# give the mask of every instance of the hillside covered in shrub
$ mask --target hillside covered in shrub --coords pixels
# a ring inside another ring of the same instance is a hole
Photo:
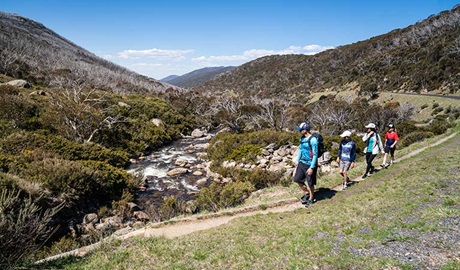
[[[8,232],[8,237],[2,237],[0,265],[10,264],[33,252],[45,242],[68,233],[72,226],[81,222],[83,215],[89,212],[104,208],[116,211],[116,202],[122,200],[140,186],[140,180],[125,171],[130,158],[141,155],[179,138],[184,133],[189,133],[193,123],[192,119],[180,115],[169,104],[153,96],[125,95],[117,95],[95,89],[81,88],[48,89],[18,88],[8,85],[0,85],[0,213],[1,217],[0,228],[2,232]],[[18,245],[19,241],[25,245]]]
[[[460,68],[457,64],[460,60],[460,6],[456,6],[451,10],[442,12],[403,29],[396,29],[386,34],[378,36],[351,44],[342,46],[314,55],[279,55],[263,57],[242,65],[231,71],[205,84],[196,90],[212,95],[227,92],[235,93],[241,97],[257,96],[266,98],[301,99],[308,93],[332,90],[340,91],[351,88],[365,96],[370,96],[374,93],[381,91],[393,91],[414,92],[431,91],[439,89],[445,93],[455,93],[459,90],[460,74]]]

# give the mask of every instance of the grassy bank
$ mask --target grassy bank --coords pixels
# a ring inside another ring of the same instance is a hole
[[[311,209],[302,208],[289,212],[238,218],[227,225],[173,239],[161,238],[140,238],[106,244],[100,249],[81,259],[70,257],[42,267],[67,269],[276,269],[460,269],[459,247],[460,197],[458,190],[460,179],[460,135],[446,142],[400,162],[351,187],[345,192],[330,193],[330,198],[318,201]],[[270,188],[271,198],[268,191],[262,192],[247,203],[300,195],[297,187],[292,186],[285,188]],[[436,141],[439,137],[412,145],[398,154],[403,155]],[[339,180],[338,176],[322,177],[319,187],[325,190]],[[362,169],[360,163],[353,173],[359,175]],[[454,131],[459,132],[459,126]]]

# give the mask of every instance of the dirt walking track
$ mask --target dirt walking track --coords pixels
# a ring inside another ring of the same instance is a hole
[[[64,253],[49,257],[36,263],[53,260],[67,256],[82,256],[100,246],[103,242],[115,239],[127,239],[133,237],[150,237],[163,236],[169,238],[177,237],[195,232],[212,228],[225,224],[232,220],[237,218],[259,214],[263,214],[292,211],[299,208],[305,207],[299,203],[299,198],[290,198],[264,204],[266,209],[262,210],[260,205],[256,205],[234,210],[223,211],[219,213],[192,216],[187,218],[175,219],[164,222],[146,225],[144,228],[124,233],[117,233],[97,243]],[[403,160],[416,155],[430,147],[440,144],[456,136],[456,132],[432,144],[424,147],[410,153],[397,159],[396,162]],[[340,184],[330,188],[333,191],[342,191],[342,185]],[[358,183],[362,179],[360,177],[351,180]]]

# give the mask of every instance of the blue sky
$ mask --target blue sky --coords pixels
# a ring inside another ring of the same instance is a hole
[[[236,66],[265,55],[294,53],[299,54],[313,54],[323,50],[360,41],[400,28],[404,28],[439,12],[452,9],[460,1],[442,0],[388,0],[384,1],[340,0],[201,0],[117,0],[0,0],[0,11],[18,14],[38,22],[89,51],[136,72],[156,79],[160,79],[169,75],[182,75],[196,69],[211,66]]]

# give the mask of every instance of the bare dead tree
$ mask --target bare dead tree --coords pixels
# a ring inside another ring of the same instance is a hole
[[[121,116],[115,115],[107,115],[111,108],[110,106],[106,105],[107,101],[105,92],[92,88],[88,88],[82,79],[72,80],[71,76],[67,77],[58,76],[51,83],[60,88],[54,89],[53,93],[49,99],[53,108],[58,112],[54,117],[56,118],[52,121],[57,122],[57,127],[60,127],[62,132],[70,139],[80,142],[91,142],[95,134],[103,128],[111,128],[118,123],[125,122]]]

